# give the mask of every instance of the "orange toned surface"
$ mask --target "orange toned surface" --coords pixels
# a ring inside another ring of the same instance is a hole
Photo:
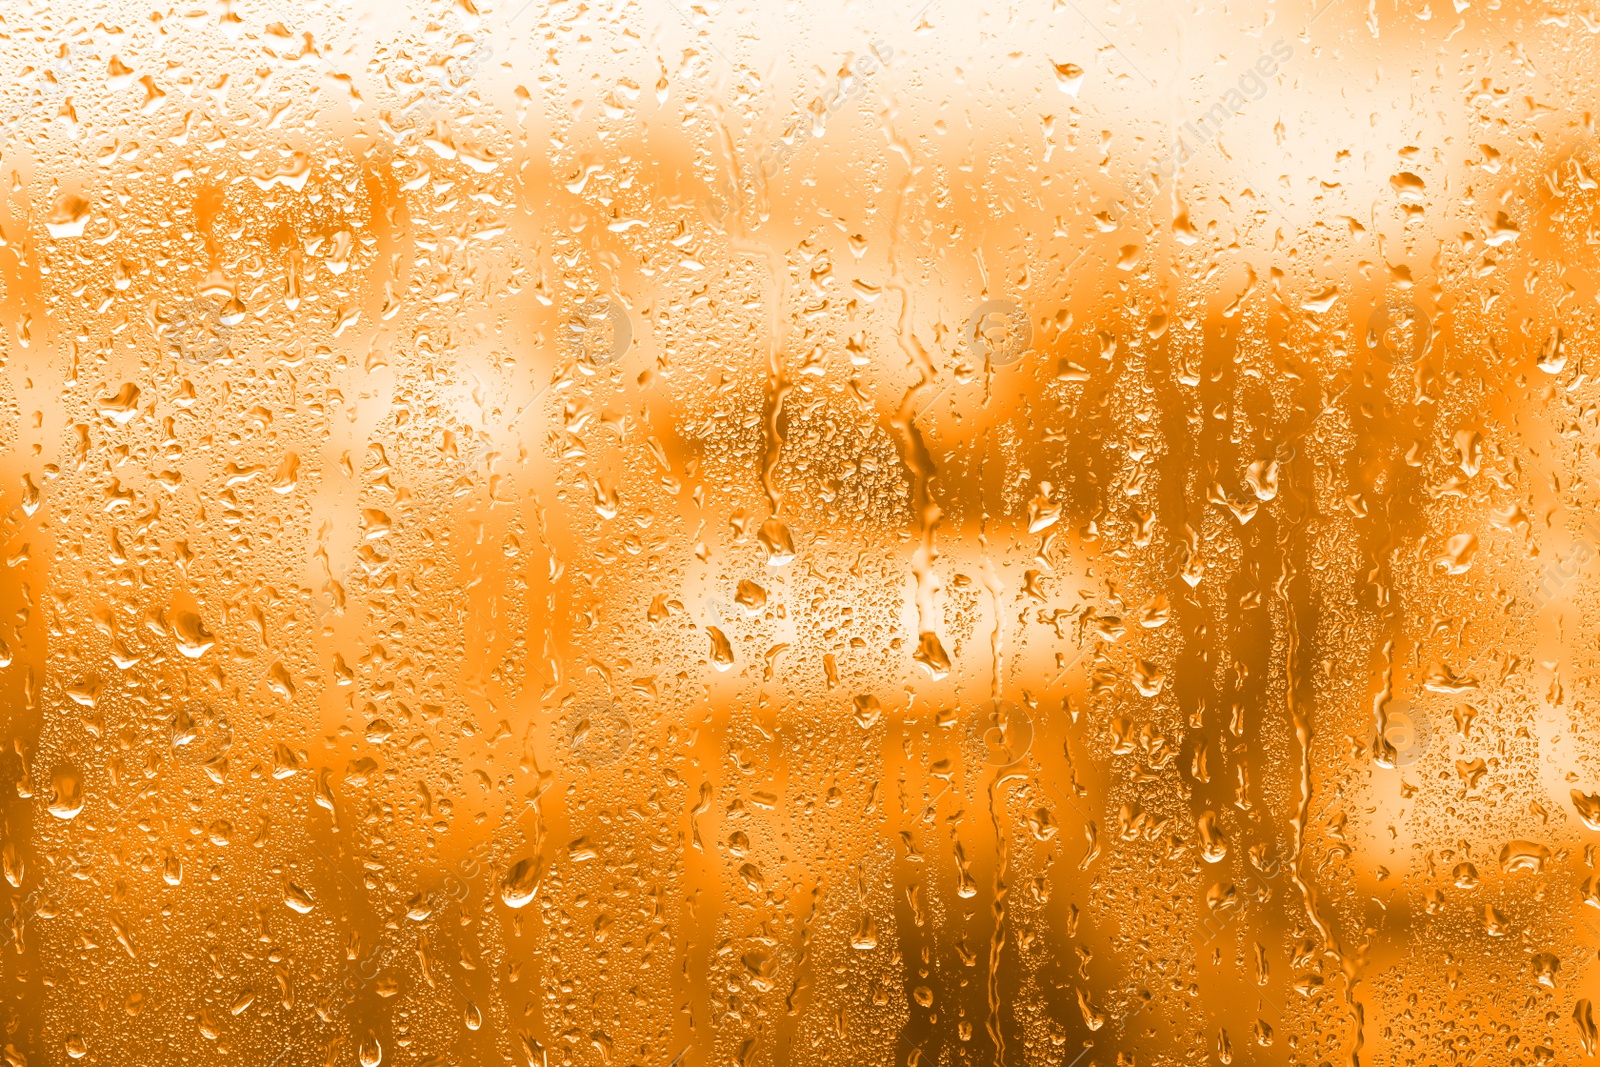
[[[378,3],[366,0],[0,4],[0,1004],[5,1064],[719,1065],[1583,1064],[1599,1051],[1591,1002],[1600,990],[1600,709],[1595,706],[1600,387],[1594,381],[1600,150],[1593,137],[1600,22],[1585,9],[1492,0],[965,3]]]

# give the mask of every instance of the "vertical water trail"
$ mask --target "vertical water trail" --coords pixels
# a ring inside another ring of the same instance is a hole
[[[794,559],[793,535],[780,516],[784,497],[777,483],[777,471],[781,460],[784,441],[781,425],[785,400],[792,387],[784,369],[782,323],[787,301],[787,267],[773,251],[750,238],[744,227],[742,208],[742,178],[730,132],[725,124],[719,123],[720,143],[730,178],[725,187],[730,192],[732,203],[728,204],[729,244],[736,253],[762,261],[766,265],[771,298],[768,308],[767,341],[767,400],[765,413],[760,482],[769,504],[770,514],[758,530],[758,538],[767,553],[769,566],[780,566]]]
[[[1009,874],[1009,847],[999,818],[1000,790],[1004,783],[1023,775],[999,771],[989,789],[989,811],[997,842],[997,855],[992,908],[993,924],[988,964],[987,987],[988,1011],[986,1029],[996,1048],[995,1067],[1004,1067],[1006,1048],[1000,1017],[999,973],[1001,956],[1005,945],[1005,925],[1007,916],[1008,888],[1006,880]]]
[[[1286,649],[1285,654],[1286,696],[1300,753],[1298,805],[1291,820],[1292,832],[1291,858],[1288,867],[1290,878],[1300,893],[1309,919],[1322,938],[1324,950],[1333,955],[1346,979],[1346,998],[1355,1028],[1351,1053],[1351,1067],[1360,1067],[1359,1052],[1364,1042],[1363,1028],[1364,1013],[1354,999],[1354,988],[1360,977],[1340,947],[1332,929],[1319,912],[1314,891],[1303,876],[1303,854],[1313,789],[1311,753],[1312,731],[1308,709],[1300,699],[1302,678],[1299,669],[1300,647],[1299,616],[1287,590],[1295,571],[1286,546],[1281,555],[1283,572],[1277,586],[1284,601],[1286,620]],[[1393,641],[1385,644],[1386,661],[1392,656]],[[1385,672],[1385,695],[1389,686],[1389,675]],[[1380,702],[1388,697],[1380,694]]]
[[[996,1067],[1003,1065],[1005,1058],[1005,1040],[1000,1018],[999,973],[1000,961],[1005,942],[1005,926],[1007,915],[1009,860],[1009,846],[999,817],[1000,785],[1014,775],[1007,774],[1003,765],[997,772],[995,782],[989,790],[989,811],[996,838],[997,859],[994,882],[993,921],[989,958],[987,989],[988,1005],[987,1030],[996,1047]],[[991,694],[989,712],[992,728],[1000,731],[1000,742],[1006,766],[1012,761],[1010,722],[1002,719],[1003,630],[1001,598],[1004,588],[987,553],[987,537],[980,532],[980,541],[984,547],[984,584],[991,597],[994,615],[990,638],[991,664]],[[985,752],[989,751],[986,734]]]
[[[888,288],[900,295],[901,305],[896,331],[897,342],[918,374],[918,380],[908,387],[890,423],[901,437],[903,457],[912,480],[912,508],[919,528],[911,566],[916,584],[916,604],[918,620],[918,647],[913,656],[936,680],[947,676],[951,664],[937,633],[938,621],[934,600],[938,583],[932,567],[937,555],[935,533],[943,513],[932,493],[932,482],[938,473],[919,429],[915,424],[917,397],[922,390],[932,384],[937,372],[928,353],[914,334],[912,294],[901,269],[899,239],[905,200],[913,184],[909,174],[899,191],[891,227]]]

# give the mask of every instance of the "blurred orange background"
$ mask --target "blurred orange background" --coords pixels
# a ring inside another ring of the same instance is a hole
[[[1593,13],[1520,4],[954,4],[396,4],[14,4],[0,14],[0,197],[0,682],[5,711],[0,1040],[8,1066],[63,1062],[738,1064],[1571,1063],[1594,1055],[1600,766],[1591,713],[1598,391],[1586,372],[1596,295]]]

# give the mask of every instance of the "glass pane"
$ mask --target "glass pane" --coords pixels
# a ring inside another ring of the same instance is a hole
[[[1600,749],[1594,741],[1600,401],[1592,373],[1597,270],[1592,12],[1524,3],[957,3],[200,0],[171,6],[14,2],[0,19],[0,696],[0,1012],[4,1063],[679,1065],[1577,1064],[1595,1054]]]

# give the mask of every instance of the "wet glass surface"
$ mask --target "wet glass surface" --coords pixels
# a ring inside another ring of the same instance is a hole
[[[1594,11],[1506,2],[823,3],[192,2],[12,4],[0,8],[0,741],[0,1044],[7,1067],[63,1063],[680,1065],[1581,1064],[1596,1052],[1600,789],[1595,700],[1600,390],[1588,374],[1597,300]]]

